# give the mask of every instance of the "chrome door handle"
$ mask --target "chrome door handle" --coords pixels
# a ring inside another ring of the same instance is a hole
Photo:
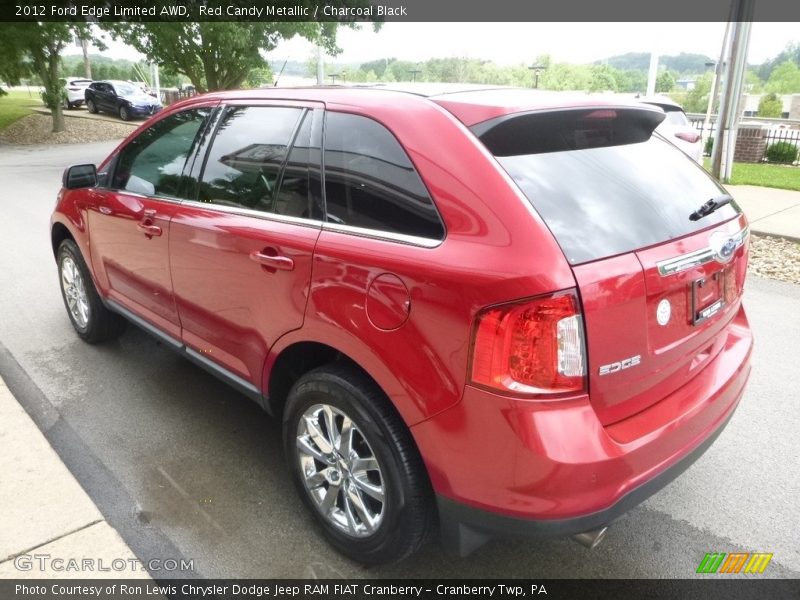
[[[265,254],[260,251],[255,251],[250,254],[250,259],[266,267],[288,271],[294,270],[294,262],[291,258],[283,256],[273,256]]]
[[[141,232],[150,237],[162,235],[162,228],[156,225],[141,223],[137,223],[136,228]]]

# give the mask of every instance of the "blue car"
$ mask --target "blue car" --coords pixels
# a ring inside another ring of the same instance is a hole
[[[90,113],[94,114],[101,111],[116,114],[125,122],[134,117],[146,117],[154,114],[162,109],[162,105],[158,99],[146,93],[136,85],[125,81],[106,80],[93,82],[86,88],[85,95],[86,105]]]

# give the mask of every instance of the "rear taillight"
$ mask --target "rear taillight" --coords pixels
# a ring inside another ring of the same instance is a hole
[[[679,132],[674,134],[675,136],[689,143],[695,143],[700,140],[701,136],[699,134],[691,132]]]
[[[471,380],[474,384],[497,391],[536,396],[584,391],[586,387],[586,364],[583,321],[574,289],[549,295],[483,309],[477,316],[473,331],[471,358]]]

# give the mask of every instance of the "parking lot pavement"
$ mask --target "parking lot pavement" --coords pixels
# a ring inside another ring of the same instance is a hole
[[[0,378],[0,471],[3,475],[0,491],[0,579],[23,578],[118,577],[147,578],[147,572],[134,567],[135,556],[112,526],[107,523],[98,509],[3,382]],[[70,559],[78,566],[84,558],[91,558],[93,569],[84,572],[68,568]],[[52,558],[57,558],[62,561],[53,563]]]

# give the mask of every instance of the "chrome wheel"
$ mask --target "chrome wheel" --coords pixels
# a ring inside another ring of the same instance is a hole
[[[326,521],[348,535],[361,538],[373,534],[381,524],[385,510],[385,482],[380,465],[366,438],[349,416],[339,409],[326,404],[315,404],[307,409],[298,422],[296,440],[301,471],[305,487],[317,509]]]
[[[84,280],[78,267],[74,261],[70,256],[63,256],[61,263],[61,284],[68,309],[72,317],[79,328],[85,329],[89,323],[90,311],[89,301]]]

